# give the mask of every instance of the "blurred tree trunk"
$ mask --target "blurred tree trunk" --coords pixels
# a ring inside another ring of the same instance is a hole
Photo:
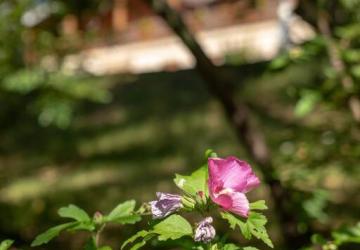
[[[278,22],[279,22],[281,33],[281,51],[285,51],[291,48],[293,44],[290,35],[290,24],[292,20],[294,17],[294,11],[296,6],[298,2],[298,0],[279,0],[277,11]]]
[[[192,53],[196,60],[196,68],[204,80],[213,96],[219,100],[223,107],[230,122],[236,130],[238,138],[254,161],[259,167],[266,183],[269,186],[274,203],[274,208],[280,223],[285,244],[288,249],[296,249],[307,242],[307,235],[298,233],[296,215],[292,208],[290,192],[283,186],[282,186],[271,161],[271,157],[263,135],[260,130],[255,127],[251,120],[249,107],[243,102],[236,102],[234,96],[231,81],[212,62],[204,52],[178,13],[169,7],[165,1],[161,0],[147,0],[157,14],[161,16],[178,36]]]

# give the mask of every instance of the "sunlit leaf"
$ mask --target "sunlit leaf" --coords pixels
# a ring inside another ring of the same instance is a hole
[[[261,200],[254,202],[250,203],[250,210],[267,210],[268,208],[265,202],[265,200]]]
[[[240,250],[242,249],[234,244],[225,244],[222,249],[225,250]]]
[[[261,240],[270,247],[273,248],[273,244],[268,235],[265,226],[267,222],[267,220],[265,216],[259,213],[255,212],[250,212],[250,214],[248,218],[247,218],[245,222],[241,219],[230,213],[225,212],[221,213],[222,218],[226,219],[229,223],[231,228],[235,229],[237,225],[239,227],[242,234],[246,239],[251,239],[252,237],[253,236]]]
[[[204,193],[207,198],[208,194],[208,187],[207,183],[208,175],[208,169],[207,165],[204,165],[189,176],[185,176],[177,174],[174,180],[175,184],[181,189],[185,191],[187,193],[194,196],[200,191]]]
[[[82,209],[72,204],[71,204],[66,207],[63,207],[58,210],[58,213],[60,217],[69,218],[71,218],[77,221],[82,222],[86,222],[91,220],[91,219],[87,213]]]
[[[122,224],[132,224],[137,222],[141,220],[140,216],[136,214],[134,214],[134,211],[136,203],[134,200],[130,200],[122,203],[115,207],[109,214],[110,215],[105,216],[105,221],[110,222],[112,222]]]
[[[153,232],[159,235],[158,238],[161,241],[170,239],[174,240],[180,238],[184,236],[191,236],[193,232],[192,233],[192,228],[188,221],[186,219],[179,215],[172,215],[167,218],[159,223],[155,225],[152,231]]]

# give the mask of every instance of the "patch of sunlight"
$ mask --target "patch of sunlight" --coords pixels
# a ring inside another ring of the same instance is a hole
[[[212,131],[212,134],[217,133],[223,133],[222,128],[227,125],[223,120],[219,111],[219,106],[210,105],[211,112],[200,113],[202,114],[200,116],[198,112],[179,114],[171,119],[167,120],[162,120],[154,119],[136,124],[132,124],[128,126],[123,126],[119,125],[119,128],[115,128],[104,132],[98,135],[82,139],[78,144],[78,150],[82,156],[87,157],[96,154],[100,154],[127,149],[133,145],[147,145],[149,142],[154,143],[161,142],[162,139],[166,141],[167,136],[171,135],[179,137],[179,140],[183,140],[187,139],[185,135],[191,133],[198,133],[205,130]],[[198,131],[194,131],[194,128],[198,128]]]
[[[16,203],[27,200],[57,192],[71,190],[78,190],[85,189],[90,187],[127,179],[130,174],[129,168],[122,168],[121,172],[118,168],[103,168],[99,169],[82,170],[73,174],[68,174],[51,178],[44,178],[39,175],[18,180],[0,189],[0,201],[10,203]]]
[[[158,137],[160,132],[158,126],[158,122],[154,121],[146,121],[148,122],[141,123],[127,127],[120,127],[116,129],[105,132],[100,135],[85,139],[81,140],[78,146],[79,151],[82,156],[89,156],[94,154],[105,153],[113,151],[113,149],[120,150],[127,148],[135,143],[141,145],[147,144],[152,138]]]

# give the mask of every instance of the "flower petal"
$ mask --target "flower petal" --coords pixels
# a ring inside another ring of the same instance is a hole
[[[241,191],[245,193],[246,193],[250,191],[258,186],[259,186],[260,182],[259,178],[252,172],[251,172],[249,176],[247,178],[247,183],[243,190]]]
[[[244,217],[248,217],[250,208],[249,202],[244,193],[236,192],[232,192],[234,193],[227,194],[231,197],[232,203],[232,205],[228,210],[234,213]]]
[[[223,188],[230,188],[235,191],[240,192],[245,192],[258,185],[259,181],[253,172],[250,166],[247,162],[239,160],[235,157],[231,156],[224,159],[218,158],[208,158],[209,172],[209,185],[210,191],[216,192],[215,191],[216,186],[220,186]]]
[[[227,194],[222,194],[224,195],[220,195],[217,197],[212,197],[212,199],[215,203],[219,205],[226,210],[228,210],[232,207],[233,203],[232,198]]]
[[[182,207],[181,198],[181,196],[173,194],[158,192],[156,194],[158,198],[158,200],[153,201],[149,202],[151,208],[152,216],[153,214],[153,219],[160,219],[165,217],[172,213],[173,213]]]

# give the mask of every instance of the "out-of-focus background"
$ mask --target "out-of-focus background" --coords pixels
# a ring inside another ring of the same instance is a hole
[[[122,200],[134,198],[142,202],[152,200],[156,191],[176,192],[172,180],[175,172],[186,174],[203,164],[205,150],[210,147],[222,156],[234,155],[251,163],[263,181],[261,188],[249,194],[251,199],[266,199],[270,207],[268,212],[270,233],[277,250],[286,245],[286,235],[293,236],[304,245],[309,244],[311,234],[318,233],[329,236],[331,231],[343,225],[355,225],[360,219],[360,95],[360,0],[168,0],[164,12],[151,6],[164,1],[126,0],[0,0],[0,238],[14,238],[17,247],[24,249],[36,235],[60,221],[56,212],[59,207],[73,202],[89,212],[108,211]],[[137,228],[113,226],[106,230],[102,240],[116,247]],[[86,237],[72,238],[70,234],[64,234],[43,249],[79,249]],[[273,182],[278,182],[288,195],[276,197]],[[238,243],[243,240],[237,232],[229,236]],[[343,249],[360,249],[350,244]],[[179,15],[185,23],[179,22]]]

